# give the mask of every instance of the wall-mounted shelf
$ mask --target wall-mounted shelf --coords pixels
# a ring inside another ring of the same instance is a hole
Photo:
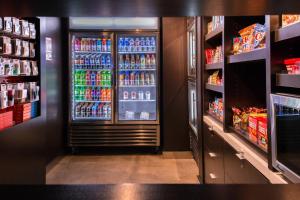
[[[275,42],[278,42],[293,38],[300,37],[300,22],[299,22],[292,25],[290,25],[286,27],[280,28],[276,31],[275,32]]]
[[[222,69],[224,64],[225,63],[221,62],[220,63],[206,64],[205,67],[206,70],[209,70]]]
[[[215,39],[221,39],[222,37],[222,33],[224,29],[224,28],[225,27],[221,26],[217,28],[211,32],[205,35],[205,40],[208,41]]]
[[[300,88],[300,75],[283,74],[276,74],[276,85],[279,86],[285,87]]]
[[[248,62],[261,60],[266,59],[266,48],[260,48],[262,49],[257,49],[252,51],[238,54],[234,55],[231,55],[227,57],[227,63],[233,63]]]
[[[223,93],[224,91],[224,87],[221,85],[214,85],[206,83],[206,87],[204,87],[208,90],[215,91],[216,92]]]

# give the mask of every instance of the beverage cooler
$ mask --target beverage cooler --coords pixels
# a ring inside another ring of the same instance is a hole
[[[70,30],[69,39],[70,46],[69,50],[70,80],[69,86],[70,90],[69,106],[70,112],[69,118],[68,145],[74,149],[78,147],[108,147],[143,146],[159,148],[160,142],[159,103],[159,38],[158,30],[141,30],[137,31],[131,27],[128,29],[118,27],[106,32],[87,30]]]

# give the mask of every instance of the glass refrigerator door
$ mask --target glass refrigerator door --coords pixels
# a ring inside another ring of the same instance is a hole
[[[191,82],[190,81],[188,85],[189,95],[188,93],[189,101],[189,123],[191,127],[194,131],[194,132],[197,136],[197,105],[196,92],[196,88],[195,83]]]
[[[93,120],[108,121],[112,120],[112,77],[113,73],[112,42],[112,34],[100,35],[91,35],[78,34],[78,37],[75,33],[72,37],[72,120]]]
[[[118,93],[118,121],[157,121],[157,64],[158,60],[157,53],[157,34],[139,34],[137,35],[118,35],[117,39],[118,61],[117,75]]]
[[[192,26],[188,32],[188,75],[191,76],[195,76],[196,74],[196,38],[195,21]]]

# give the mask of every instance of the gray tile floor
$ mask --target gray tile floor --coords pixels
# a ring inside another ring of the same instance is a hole
[[[77,155],[64,156],[60,161],[49,170],[47,174],[47,184],[115,184],[128,183],[173,184],[192,184],[199,183],[197,178],[198,172],[197,166],[190,153],[190,152],[166,152],[161,155],[101,155],[97,156]]]

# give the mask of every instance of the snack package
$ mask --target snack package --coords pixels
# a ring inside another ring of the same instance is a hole
[[[29,47],[29,42],[27,41],[22,41],[21,44],[22,42],[21,55],[24,57],[29,57],[30,52]]]
[[[4,76],[5,75],[5,71],[4,58],[0,57],[0,76]]]
[[[233,54],[237,54],[242,52],[242,38],[240,37],[235,37],[233,40]]]
[[[208,64],[212,64],[213,62],[213,58],[212,60],[213,56],[213,49],[207,49],[205,50],[206,62]]]
[[[37,62],[35,61],[30,61],[32,75],[34,76],[38,75],[38,69]]]
[[[9,59],[4,59],[4,75],[8,76],[12,76],[13,74],[13,61]]]
[[[12,28],[13,26],[12,32],[17,35],[20,35],[21,34],[21,30],[20,21],[18,18],[13,17],[12,20]]]
[[[4,17],[4,29],[2,29],[6,32],[12,32],[12,18],[10,17]]]
[[[31,73],[30,62],[27,60],[21,60],[20,63],[21,63],[20,68],[20,74],[29,76]]]
[[[266,150],[267,150],[268,145],[268,141],[267,126],[267,118],[263,118],[258,121],[258,142],[260,146]]]
[[[0,39],[0,53],[8,55],[12,54],[12,51],[11,38],[5,36],[1,36]]]
[[[7,92],[8,102],[8,106],[14,106],[14,99],[15,91],[12,84],[7,84]]]
[[[21,44],[21,40],[19,39],[13,39],[11,40],[12,44],[12,49],[13,55],[17,56],[21,56],[21,49],[22,51]]]
[[[257,24],[256,24],[254,28],[255,32],[254,30],[254,47],[253,47],[254,49],[259,48],[264,48],[265,46],[265,38],[266,30],[265,25]]]
[[[29,43],[30,55],[31,58],[34,58],[35,56],[35,50],[34,43]]]
[[[31,36],[30,35],[30,31],[28,21],[24,20],[21,20],[21,24],[22,36],[27,37]]]
[[[248,52],[253,50],[257,48],[261,48],[265,47],[265,26],[257,23],[252,25],[251,25],[239,31],[239,33],[242,39],[242,52]]]
[[[13,75],[17,75],[15,76],[20,75],[20,60],[16,59],[14,59],[13,62]]]
[[[209,84],[215,85],[219,84],[217,83],[221,81],[217,81],[219,80],[218,73],[219,75],[219,71],[220,70],[216,71],[211,75],[209,76],[208,81]]]
[[[248,127],[249,139],[255,143],[257,143],[258,139],[257,133],[258,121],[257,117],[250,114],[248,123],[249,124]]]
[[[300,22],[300,15],[282,15],[282,27],[287,27],[285,26],[291,25],[295,23]]]
[[[29,23],[30,38],[35,39],[36,39],[36,33],[35,24],[31,23]]]

